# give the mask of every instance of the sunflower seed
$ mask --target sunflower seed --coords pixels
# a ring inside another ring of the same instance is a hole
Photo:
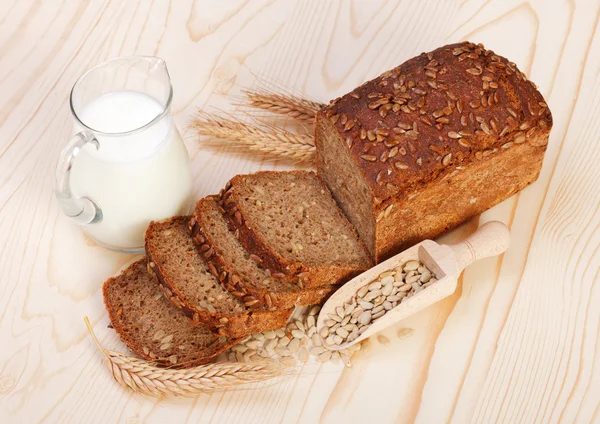
[[[300,341],[299,339],[295,339],[291,341],[287,347],[291,353],[295,353],[299,350],[300,346]]]
[[[266,339],[271,340],[275,339],[277,338],[277,334],[273,330],[269,330],[265,332],[264,331],[264,335]]]
[[[317,361],[323,363],[329,361],[331,357],[332,352],[330,351],[325,351],[318,356]]]
[[[287,346],[290,342],[291,341],[289,337],[285,336],[283,337],[281,337],[278,342],[278,345],[283,347]]]
[[[326,351],[327,351],[324,347],[320,346],[315,346],[310,349],[309,353],[314,356],[317,356]]]
[[[299,339],[304,338],[306,334],[305,333],[305,332],[299,329],[295,329],[297,330],[292,330],[292,332],[291,333],[294,338]]]
[[[317,334],[313,334],[315,335],[312,335],[311,339],[313,346],[322,346],[322,338]]]

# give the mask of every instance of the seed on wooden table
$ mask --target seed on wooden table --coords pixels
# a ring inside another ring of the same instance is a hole
[[[393,289],[393,283],[388,283],[383,287],[381,292],[383,296],[388,296],[392,293]]]
[[[397,332],[397,336],[401,339],[405,339],[411,337],[414,332],[414,329],[410,328],[400,328]]]
[[[383,304],[383,306],[384,310],[388,311],[392,309],[393,308],[391,302],[389,302],[389,298],[388,296],[388,301],[385,301]]]
[[[249,350],[243,354],[243,361],[245,362],[249,362],[254,355],[256,354],[256,350]]]
[[[357,291],[357,296],[361,298],[365,296],[367,294],[368,290],[368,286],[363,286],[362,288]]]
[[[341,322],[342,320],[342,318],[336,314],[329,313],[328,316],[331,320],[338,322]]]
[[[327,327],[323,327],[319,332],[319,334],[323,340],[324,339],[329,336],[329,329]]]
[[[305,337],[305,332],[299,329],[295,329],[297,330],[292,330],[291,334],[292,334],[293,337],[297,339],[301,339],[301,338]]]
[[[356,324],[358,322],[358,318],[353,316],[351,320],[350,319],[350,324]]]
[[[329,328],[330,333],[335,332],[335,330],[341,326],[341,324],[340,323],[336,323],[335,325]]]
[[[290,352],[295,353],[299,350],[300,346],[300,340],[298,339],[294,339],[289,343],[287,347],[290,351]]]
[[[290,342],[291,341],[289,337],[285,336],[281,338],[280,338],[277,345],[286,347]]]
[[[297,325],[296,327],[295,322],[289,322],[286,326],[286,331],[291,333],[291,331],[297,329]]]
[[[264,334],[260,333],[254,333],[252,336],[252,338],[256,340],[263,341],[265,340],[265,338]]]
[[[381,344],[388,345],[390,344],[390,340],[385,336],[383,335],[379,335],[378,334],[377,339]]]
[[[415,292],[415,293],[422,290],[422,288],[420,284],[416,282],[413,282],[412,285],[412,287]]]
[[[329,327],[330,327],[336,324],[338,322],[333,320],[327,319],[329,320],[325,320],[325,325]]]
[[[264,332],[264,335],[266,339],[272,340],[277,338],[275,331],[271,330],[267,330],[269,331]]]
[[[276,339],[271,339],[264,345],[265,349],[269,351],[273,351],[276,347],[278,344],[278,340]]]
[[[280,338],[284,336],[285,336],[285,331],[282,329],[279,329],[275,330],[275,332],[276,336]]]
[[[399,296],[395,295],[391,295],[387,297],[387,301],[391,303],[399,301],[402,298]],[[385,305],[385,302],[384,303]]]
[[[417,270],[420,265],[421,265],[419,261],[413,260],[406,262],[406,264],[404,266],[404,271],[406,272],[410,271]]]
[[[347,305],[344,310],[344,315],[346,316],[350,316],[355,309],[356,308],[356,304],[352,303],[352,304]]]
[[[277,347],[275,350],[276,353],[281,356],[289,356],[292,354],[289,349],[288,349],[285,347]]]
[[[329,361],[331,357],[332,352],[330,351],[325,351],[318,356],[317,361],[323,363]]]
[[[318,314],[320,311],[321,307],[317,305],[315,305],[310,309],[309,314],[310,316],[314,316]]]
[[[344,308],[341,306],[337,306],[339,307],[336,307],[335,311],[338,317],[342,318],[344,317]]]
[[[349,333],[345,328],[341,327],[336,330],[336,334],[344,338],[348,336],[349,334]]]
[[[239,344],[237,345],[232,347],[231,350],[235,352],[239,352],[244,353],[249,348],[245,345],[243,344]]]
[[[307,317],[307,321],[306,321],[309,328],[314,327],[316,325],[316,321],[315,316],[310,315],[310,316]]]
[[[349,323],[352,317],[349,315],[345,317],[340,324],[340,326],[344,326]]]
[[[327,351],[324,347],[320,346],[314,346],[309,351],[311,355],[316,356],[317,356],[326,351]]]
[[[331,334],[333,335],[328,336],[326,340],[325,341],[326,345],[331,346],[335,344],[335,335]]]
[[[307,333],[308,336],[311,337],[312,337],[312,335],[317,333],[316,325],[315,327],[314,325],[310,327]]]
[[[251,349],[255,349],[262,345],[263,342],[259,340],[250,340],[245,343],[247,347]]]
[[[303,362],[307,362],[307,361],[309,357],[309,353],[307,349],[305,348],[301,348],[298,353],[298,359]]]
[[[349,334],[347,341],[350,342],[356,339],[359,335],[359,330],[360,329],[356,328]],[[364,328],[368,328],[366,327],[361,327]]]
[[[315,334],[313,335],[312,335],[311,339],[314,346],[322,346],[322,339],[319,334]]]
[[[296,321],[296,326],[297,326],[299,330],[304,331],[306,330],[304,324],[299,320]]]
[[[369,327],[370,326],[363,326],[358,329],[358,335],[360,335],[366,331]]]
[[[330,360],[332,363],[336,364],[340,362],[340,355],[338,351],[332,353]]]
[[[391,271],[386,271],[380,274],[379,277],[379,278],[383,280],[385,278],[391,276],[393,276],[395,272],[390,270]]]

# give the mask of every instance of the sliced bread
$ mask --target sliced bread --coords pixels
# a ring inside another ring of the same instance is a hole
[[[251,333],[283,327],[292,313],[293,308],[272,311],[265,309],[249,309],[258,303],[256,299],[244,302],[230,293],[222,286],[217,278],[218,274],[214,266],[207,264],[204,258],[210,258],[212,252],[198,253],[188,230],[189,217],[175,217],[164,221],[150,223],[146,233],[145,244],[148,262],[148,271],[155,277],[156,281],[169,300],[189,317],[195,325],[202,323],[216,330],[219,334],[231,337],[243,337]]]
[[[251,255],[229,229],[226,219],[217,203],[216,196],[208,196],[198,201],[196,207],[195,214],[190,220],[190,229],[193,240],[201,253],[212,252],[206,261],[216,267],[220,280],[229,291],[237,297],[245,299],[258,299],[260,305],[264,305],[268,308],[290,308],[297,304],[301,305],[319,303],[335,291],[337,286],[328,285],[310,289],[301,289],[297,283],[288,281],[271,274],[270,270],[261,267],[256,261],[252,260]]]
[[[336,204],[327,188],[314,172],[299,171],[283,172],[264,171],[253,174],[236,176],[227,185],[220,195],[219,204],[225,212],[231,230],[239,234],[239,239],[255,260],[273,272],[297,282],[303,287],[313,287],[340,283],[372,266],[371,258],[352,227]]]
[[[123,341],[131,350],[147,360],[156,361],[162,365],[189,367],[204,364],[224,350],[237,343],[238,340],[215,335],[206,326],[193,326],[190,320],[177,308],[167,300],[146,270],[146,260],[142,259],[132,264],[118,276],[107,280],[103,286],[104,301],[113,327]]]

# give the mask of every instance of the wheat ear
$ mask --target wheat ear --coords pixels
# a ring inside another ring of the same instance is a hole
[[[228,140],[236,144],[246,146],[251,150],[266,153],[276,157],[292,159],[301,162],[313,162],[315,155],[314,141],[311,135],[305,134],[297,134],[274,126],[260,127],[236,120],[217,115],[211,115],[201,112],[190,124],[199,135],[212,137],[223,140]]]
[[[287,374],[287,370],[282,363],[274,362],[265,362],[249,364],[243,363],[219,363],[200,366],[184,369],[162,368],[155,366],[153,363],[103,348],[94,333],[87,315],[84,319],[87,328],[94,342],[106,358],[106,363],[114,379],[122,386],[135,392],[158,397],[167,397],[172,396],[187,397],[196,396],[200,394],[233,388],[245,384],[259,382]]]
[[[313,124],[317,112],[326,105],[318,102],[305,99],[289,94],[279,94],[264,90],[257,91],[253,90],[242,90],[248,98],[251,106],[274,113],[289,116],[303,123]]]

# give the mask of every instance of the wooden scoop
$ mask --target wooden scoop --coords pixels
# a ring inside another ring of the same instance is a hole
[[[325,325],[325,320],[329,319],[329,314],[336,314],[335,309],[340,306],[344,307],[346,302],[353,298],[359,289],[378,279],[379,275],[385,271],[392,270],[411,260],[418,260],[434,273],[438,281],[411,296],[376,320],[355,340],[340,345],[324,346],[331,350],[338,350],[347,348],[443,299],[453,293],[456,287],[458,278],[463,269],[473,262],[484,258],[498,255],[506,251],[509,245],[510,233],[505,225],[497,221],[493,221],[484,224],[473,234],[465,240],[457,244],[451,245],[441,245],[431,240],[426,240],[383,262],[351,280],[344,285],[329,298],[322,308],[317,321],[317,330],[320,331]]]

